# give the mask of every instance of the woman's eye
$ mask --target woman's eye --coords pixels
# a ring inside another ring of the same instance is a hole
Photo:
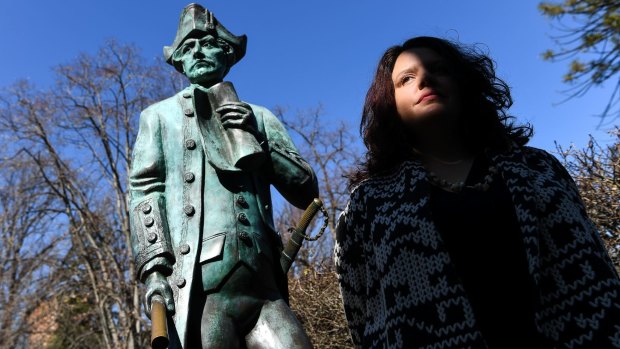
[[[405,84],[409,82],[414,80],[415,77],[411,75],[407,75],[402,78],[400,82],[401,84]]]

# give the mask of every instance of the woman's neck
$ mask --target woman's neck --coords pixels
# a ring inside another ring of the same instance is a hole
[[[452,162],[470,158],[472,154],[466,145],[456,127],[448,127],[448,123],[429,123],[424,127],[416,128],[413,135],[415,140],[413,151],[418,153],[419,155],[445,162]]]

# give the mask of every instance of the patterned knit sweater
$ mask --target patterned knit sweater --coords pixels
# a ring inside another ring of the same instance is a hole
[[[479,329],[468,298],[433,221],[429,204],[430,187],[426,179],[427,173],[417,161],[406,161],[388,175],[374,177],[359,184],[353,191],[349,202],[338,223],[335,259],[348,322],[353,340],[358,348],[487,348]],[[542,339],[541,348],[620,348],[620,281],[594,226],[587,216],[584,206],[572,178],[553,156],[539,149],[524,147],[504,153],[491,155],[490,161],[498,170],[511,195],[526,251],[529,271],[537,288],[535,323]],[[510,348],[510,339],[506,339],[506,347]]]

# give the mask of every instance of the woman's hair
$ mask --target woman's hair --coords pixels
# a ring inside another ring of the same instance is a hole
[[[525,145],[533,133],[530,125],[517,126],[512,123],[513,117],[507,114],[507,110],[513,104],[508,85],[496,76],[494,62],[485,54],[473,47],[465,47],[447,40],[431,37],[416,37],[406,41],[403,45],[391,47],[385,52],[380,61],[374,78],[366,96],[360,127],[360,132],[367,150],[364,163],[349,176],[351,186],[374,175],[388,171],[412,156],[411,151],[412,145],[416,143],[397,114],[392,74],[396,59],[402,52],[412,48],[429,48],[439,54],[450,67],[451,74],[457,86],[461,100],[458,130],[467,148],[474,153],[485,148],[507,149],[514,145]]]

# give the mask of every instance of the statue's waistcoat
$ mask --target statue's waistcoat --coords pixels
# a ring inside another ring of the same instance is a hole
[[[205,291],[210,291],[219,286],[223,279],[234,267],[237,263],[242,262],[252,269],[258,265],[258,254],[263,253],[268,259],[272,260],[272,250],[270,246],[272,232],[267,230],[258,208],[258,201],[255,195],[254,182],[249,174],[241,172],[232,174],[218,175],[214,167],[206,163],[204,177],[205,187],[203,205],[202,245],[198,261],[202,267],[203,285]]]

